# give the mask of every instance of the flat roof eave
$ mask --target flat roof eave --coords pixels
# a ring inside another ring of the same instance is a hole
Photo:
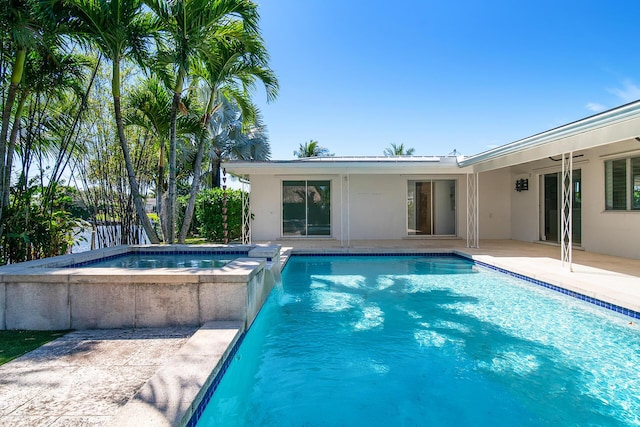
[[[466,173],[458,165],[457,158],[450,156],[445,157],[429,156],[417,157],[402,156],[398,157],[330,157],[287,160],[261,161],[229,161],[222,164],[231,173],[242,175],[297,175],[330,174],[436,174]]]

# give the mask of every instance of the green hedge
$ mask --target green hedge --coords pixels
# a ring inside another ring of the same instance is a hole
[[[220,188],[202,190],[198,195],[196,201],[195,214],[199,228],[199,234],[208,241],[215,242],[224,242],[223,214],[223,190]],[[242,228],[242,194],[241,190],[233,190],[227,189],[227,225],[229,242],[241,239]]]

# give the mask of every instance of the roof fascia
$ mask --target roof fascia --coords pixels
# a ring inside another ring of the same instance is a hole
[[[311,162],[289,161],[249,162],[231,162],[223,164],[227,171],[242,175],[288,175],[353,174],[430,174],[465,173],[466,171],[459,168],[456,162],[424,161],[405,161],[398,162],[355,161]]]

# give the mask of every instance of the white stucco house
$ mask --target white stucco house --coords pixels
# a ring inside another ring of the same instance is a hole
[[[224,164],[226,171],[242,177],[250,183],[250,208],[255,217],[249,225],[251,239],[258,241],[275,241],[279,239],[335,239],[347,248],[352,240],[419,239],[464,239],[470,247],[478,246],[480,239],[511,239],[528,242],[538,241],[560,245],[564,256],[577,246],[588,251],[640,259],[640,100],[469,157],[331,157],[281,161],[251,162],[235,161]]]

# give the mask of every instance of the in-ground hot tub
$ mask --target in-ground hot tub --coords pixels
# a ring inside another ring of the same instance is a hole
[[[108,248],[0,267],[0,329],[28,329],[37,330],[154,327],[185,325],[201,325],[210,320],[243,320],[248,328],[279,277],[280,262],[278,245],[252,245],[230,246],[206,245],[139,245]],[[163,267],[157,260],[169,261]],[[142,261],[131,265],[130,260]]]
[[[231,252],[197,252],[175,253],[148,252],[139,252],[127,253],[104,259],[100,259],[86,263],[81,263],[76,267],[85,268],[124,268],[129,269],[186,268],[221,268],[240,256],[248,257],[247,252],[235,253],[239,251]]]

